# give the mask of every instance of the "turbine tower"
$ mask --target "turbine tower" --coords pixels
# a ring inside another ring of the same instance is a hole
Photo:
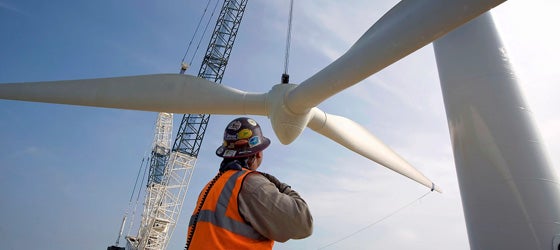
[[[544,152],[542,140],[532,120],[532,112],[527,106],[519,89],[518,80],[489,13],[484,14],[434,42],[434,47],[447,116],[465,217],[471,249],[560,249],[560,179],[556,169],[551,165]]]

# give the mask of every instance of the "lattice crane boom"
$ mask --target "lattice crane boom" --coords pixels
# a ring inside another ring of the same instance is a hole
[[[159,113],[156,128],[156,135],[150,161],[150,168],[144,210],[139,231],[137,237],[127,237],[128,242],[127,249],[151,249],[155,250],[166,249],[177,222],[194,168],[210,116],[209,114],[184,114],[172,148],[169,147],[171,137],[173,114],[167,113]],[[225,0],[223,4],[201,66],[197,76],[217,83],[221,83],[248,0]],[[181,73],[185,70],[183,66]]]

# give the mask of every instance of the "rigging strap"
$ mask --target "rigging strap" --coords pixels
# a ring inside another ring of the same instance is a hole
[[[293,14],[293,0],[290,1],[289,16],[288,25],[286,43],[285,53],[284,72],[282,75],[281,83],[289,83],[288,64],[289,66],[289,54],[291,42],[291,33]]]

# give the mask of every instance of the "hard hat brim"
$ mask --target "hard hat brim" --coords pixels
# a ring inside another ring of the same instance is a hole
[[[263,136],[262,138],[262,142],[259,144],[255,146],[241,149],[228,149],[227,146],[223,146],[223,145],[217,148],[216,153],[217,156],[225,158],[241,158],[248,157],[266,149],[270,144],[270,139],[267,138]]]

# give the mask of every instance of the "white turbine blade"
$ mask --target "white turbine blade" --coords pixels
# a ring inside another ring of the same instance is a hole
[[[52,103],[124,109],[176,113],[221,114],[242,114],[265,115],[265,94],[258,94],[245,92],[190,75],[168,74],[148,75],[93,79],[41,82],[0,84],[0,99],[4,99]]]
[[[382,142],[363,127],[355,122],[344,117],[328,114],[316,108],[311,109],[312,117],[308,125],[309,128],[325,136],[347,148],[400,174],[405,176],[431,189],[442,193],[441,189],[416,169],[400,156]]]
[[[295,113],[303,113],[316,106],[329,97],[355,84],[435,40],[441,36],[505,1],[505,0],[432,0],[427,1],[411,0],[403,0],[396,5],[377,22],[342,56],[322,70],[302,83],[289,94],[286,103],[291,111]]]

